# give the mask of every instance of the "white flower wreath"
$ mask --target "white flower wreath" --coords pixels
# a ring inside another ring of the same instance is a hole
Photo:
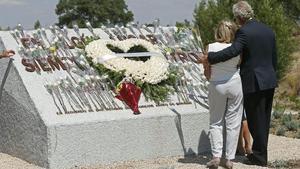
[[[103,64],[107,68],[116,71],[121,71],[125,70],[125,76],[129,77],[131,76],[135,80],[140,80],[147,83],[156,84],[168,78],[168,69],[169,65],[167,61],[162,54],[158,47],[145,40],[139,39],[129,39],[121,41],[105,40],[101,39],[92,42],[86,46],[85,51],[87,52],[87,56],[92,58],[94,63],[99,63]],[[106,46],[109,44],[122,50],[125,52],[129,51],[131,47],[138,46],[143,46],[149,52],[153,52],[158,53],[149,57],[151,58],[145,62],[141,61],[137,61],[128,59],[121,57],[111,57],[111,59],[107,59],[107,56],[113,56],[115,53]]]

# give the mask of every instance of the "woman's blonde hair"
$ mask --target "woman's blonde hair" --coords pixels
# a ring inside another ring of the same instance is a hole
[[[226,43],[231,43],[234,39],[235,33],[237,29],[237,28],[236,24],[230,21],[226,21],[222,20],[218,25],[217,29],[215,31],[215,40],[219,42]]]

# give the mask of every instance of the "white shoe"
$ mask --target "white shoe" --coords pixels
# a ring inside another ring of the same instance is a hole
[[[213,159],[206,164],[206,167],[210,169],[217,169],[220,163],[220,158],[216,157],[213,158]]]

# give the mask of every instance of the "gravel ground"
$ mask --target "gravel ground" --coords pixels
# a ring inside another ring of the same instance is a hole
[[[204,169],[207,161],[209,161],[209,157],[202,155],[200,156],[192,157],[188,157],[184,158],[183,156],[170,157],[166,157],[157,159],[149,160],[129,161],[117,163],[106,165],[93,166],[77,167],[71,169]],[[300,160],[300,139],[295,139],[270,135],[269,142],[269,161],[282,160],[286,161],[289,160]],[[17,158],[12,157],[8,155],[0,153],[0,169],[42,169],[42,168],[32,165]],[[258,169],[263,167],[246,165],[241,162],[246,158],[238,156],[234,163],[234,169]]]
[[[6,154],[0,153],[0,169],[43,169],[37,166],[35,166],[24,161],[18,158],[16,158]]]

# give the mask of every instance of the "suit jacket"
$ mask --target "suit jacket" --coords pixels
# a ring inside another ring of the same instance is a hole
[[[236,32],[235,39],[231,46],[222,50],[218,52],[208,52],[208,61],[212,64],[225,61],[242,53],[242,61],[240,67],[240,73],[242,81],[243,90],[244,94],[249,93],[270,89],[277,87],[276,68],[277,63],[276,46],[275,36],[272,30],[267,26],[253,19],[248,21]]]

